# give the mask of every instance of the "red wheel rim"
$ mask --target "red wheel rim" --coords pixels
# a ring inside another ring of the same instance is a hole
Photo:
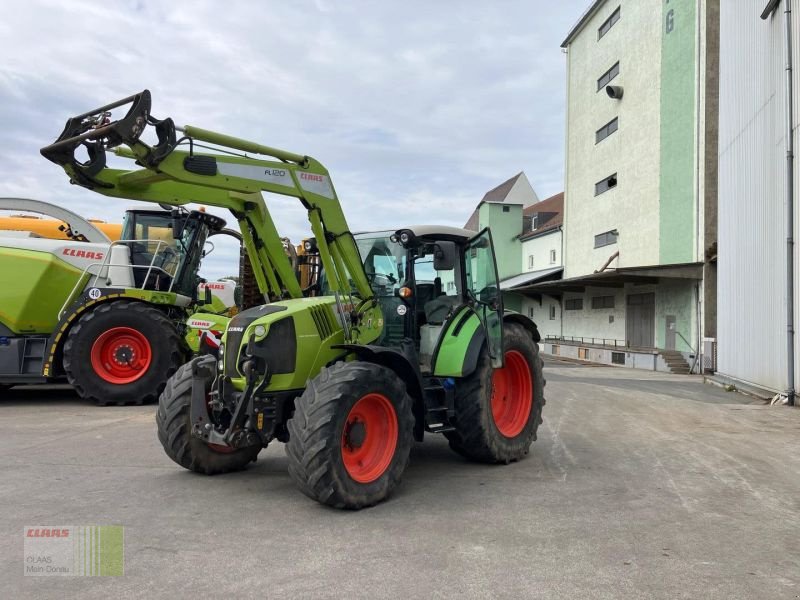
[[[502,435],[509,438],[517,436],[525,427],[529,419],[532,407],[533,383],[531,373],[526,359],[520,352],[512,350],[505,353],[505,367],[493,371],[491,407],[494,421],[497,428]]]
[[[114,384],[129,384],[139,379],[147,372],[152,360],[151,346],[147,338],[140,332],[134,329],[126,327],[115,327],[106,331],[97,338],[92,346],[90,358],[93,369],[98,376],[105,381]]]
[[[348,474],[355,481],[361,483],[370,483],[380,478],[390,466],[395,453],[398,437],[398,422],[396,412],[393,405],[385,396],[375,393],[370,393],[359,399],[351,409],[345,423],[341,443],[343,463]]]

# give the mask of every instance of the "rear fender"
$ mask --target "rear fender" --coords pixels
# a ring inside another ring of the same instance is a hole
[[[542,338],[534,321],[522,314],[510,312],[505,312],[503,315],[503,320],[504,324],[509,323],[515,323],[520,325],[526,329],[531,335],[535,343],[539,343]]]

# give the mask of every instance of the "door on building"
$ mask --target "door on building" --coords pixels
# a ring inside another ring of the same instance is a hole
[[[645,347],[650,348],[654,347],[655,321],[655,293],[645,293],[643,294],[632,294],[627,296],[626,329],[627,345],[635,347]]]
[[[665,349],[670,350],[676,350],[676,315],[667,315],[665,318]]]

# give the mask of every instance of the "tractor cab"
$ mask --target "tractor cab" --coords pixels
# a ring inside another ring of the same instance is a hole
[[[355,236],[369,281],[382,309],[385,321],[383,334],[379,343],[384,346],[401,347],[405,340],[413,340],[423,372],[430,372],[444,331],[461,320],[465,323],[471,315],[476,315],[488,332],[491,355],[502,365],[502,299],[499,290],[494,253],[489,230],[477,232],[446,226],[414,226],[392,231],[364,233]]]
[[[172,291],[185,296],[194,297],[198,283],[197,274],[208,235],[221,231],[225,226],[225,221],[219,217],[200,211],[170,210],[147,210],[134,209],[126,211],[120,240],[114,244],[128,247],[134,286],[141,289],[161,291]]]

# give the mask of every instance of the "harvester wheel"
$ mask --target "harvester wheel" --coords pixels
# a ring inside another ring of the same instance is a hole
[[[262,447],[252,446],[236,449],[206,443],[191,434],[190,412],[192,385],[192,365],[197,361],[217,362],[214,357],[206,355],[194,359],[181,367],[169,380],[160,398],[156,418],[158,437],[167,455],[177,464],[191,471],[208,475],[212,475],[241,470],[256,459]],[[211,386],[211,380],[206,380],[207,391]]]
[[[357,509],[373,505],[387,498],[399,482],[409,460],[414,422],[411,400],[402,381],[392,370],[379,365],[363,362],[341,362],[322,370],[318,376],[310,381],[304,393],[296,400],[293,418],[288,422],[289,440],[286,446],[290,475],[304,494],[322,503],[339,508]]]
[[[82,398],[89,399],[100,405],[140,404],[154,402],[165,386],[167,380],[185,360],[185,345],[175,326],[163,312],[143,302],[118,300],[104,303],[83,314],[68,334],[63,353],[63,365],[69,382]]]
[[[538,353],[538,346],[527,331],[519,324],[509,323],[504,326],[505,366],[501,369],[492,369],[486,347],[482,350],[477,369],[469,376],[457,383],[455,394],[455,431],[445,433],[453,450],[466,458],[489,463],[507,463],[519,460],[528,454],[531,443],[535,440],[544,404],[542,366],[543,362]]]

